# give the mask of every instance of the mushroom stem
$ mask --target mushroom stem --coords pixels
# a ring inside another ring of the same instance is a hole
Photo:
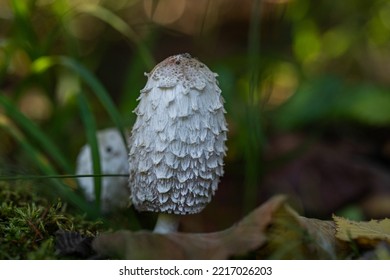
[[[156,233],[165,234],[178,231],[177,230],[179,225],[179,220],[180,220],[179,216],[174,214],[160,213],[158,216],[157,222],[156,224],[153,232]]]

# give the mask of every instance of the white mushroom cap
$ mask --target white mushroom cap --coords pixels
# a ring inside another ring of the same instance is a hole
[[[110,128],[99,131],[97,135],[101,165],[101,170],[102,174],[128,174],[128,167],[129,169],[127,150],[120,133],[116,128]],[[106,213],[111,211],[116,208],[125,207],[129,204],[128,201],[130,195],[130,191],[128,187],[128,178],[124,176],[125,177],[102,177],[102,188],[101,193],[102,211]],[[93,174],[93,168],[91,151],[90,146],[86,143],[82,148],[78,156],[77,160],[76,175],[84,175]],[[88,201],[95,201],[94,184],[94,179],[91,177],[80,177],[78,180],[80,186],[83,190]]]
[[[129,156],[130,170],[130,186],[132,194],[132,202],[137,210],[181,214],[199,213],[208,204],[218,187],[219,179],[223,174],[223,158],[227,151],[225,146],[227,127],[224,115],[223,100],[216,78],[217,74],[210,71],[208,67],[188,54],[179,54],[168,58],[157,65],[147,76],[148,80],[138,99],[139,103],[134,111],[137,115],[130,139],[130,152]]]

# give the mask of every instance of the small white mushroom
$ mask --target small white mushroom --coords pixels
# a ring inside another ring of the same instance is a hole
[[[127,150],[120,133],[116,128],[110,128],[99,131],[97,135],[102,174],[120,174],[127,175],[129,168]],[[101,201],[101,205],[103,213],[108,213],[115,209],[125,207],[129,204],[128,199],[130,192],[128,185],[128,178],[124,176],[122,177],[112,177],[108,176],[102,178]],[[90,146],[87,144],[82,147],[77,159],[76,175],[86,175],[93,174],[93,168],[91,151]],[[95,201],[94,180],[92,177],[79,177],[78,180],[80,186],[83,190],[88,201]]]
[[[157,65],[147,76],[148,80],[145,88],[141,90],[138,107],[133,111],[138,115],[129,141],[130,145],[129,162],[131,196],[132,202],[136,209],[140,211],[162,212],[155,228],[155,232],[168,232],[176,229],[177,225],[174,218],[171,214],[182,215],[200,213],[209,202],[217,189],[220,178],[223,174],[223,158],[226,153],[227,126],[224,115],[223,99],[216,79],[217,74],[210,71],[207,66],[188,54],[180,54],[169,57]]]

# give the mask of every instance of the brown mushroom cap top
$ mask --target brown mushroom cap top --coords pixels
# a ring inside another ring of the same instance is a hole
[[[160,63],[147,75],[148,81],[139,98],[139,103],[134,112],[138,115],[130,139],[130,152],[129,156],[130,174],[129,184],[132,194],[132,201],[136,209],[140,211],[148,211],[181,214],[199,213],[209,203],[218,186],[219,179],[223,174],[223,158],[226,152],[225,144],[227,128],[224,115],[223,100],[216,78],[217,74],[210,71],[207,66],[187,54],[180,54],[168,58]]]
[[[206,81],[215,82],[215,77],[218,75],[212,72],[211,72],[207,66],[196,59],[191,57],[188,53],[184,53],[186,54],[181,54],[172,56],[159,63],[147,76],[152,79],[159,82],[159,87],[166,88],[170,88],[175,86],[179,83],[182,83],[184,88],[188,90],[191,88],[195,88],[201,91],[206,85]],[[148,88],[143,89],[147,90]]]

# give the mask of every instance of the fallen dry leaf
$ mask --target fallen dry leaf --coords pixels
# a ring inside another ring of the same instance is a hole
[[[275,212],[284,204],[285,196],[276,196],[261,206],[256,209],[238,223],[224,231],[209,233],[182,233],[158,234],[148,231],[141,231],[135,232],[124,230],[112,233],[103,234],[95,239],[93,243],[93,249],[101,255],[113,258],[126,259],[226,259],[236,256],[241,256],[258,248],[265,244],[266,240],[265,232],[272,220]]]
[[[333,216],[333,220],[335,221],[336,225],[336,237],[341,240],[346,241],[356,241],[359,245],[373,247],[381,241],[385,241],[390,243],[390,219],[377,220],[373,220],[366,222],[361,222],[351,221],[341,217]]]
[[[342,242],[335,238],[335,225],[333,221],[325,221],[303,217],[298,214],[285,203],[275,212],[274,217],[267,231],[268,243],[258,251],[258,258],[285,259],[337,259],[342,258],[349,253],[347,246]]]

